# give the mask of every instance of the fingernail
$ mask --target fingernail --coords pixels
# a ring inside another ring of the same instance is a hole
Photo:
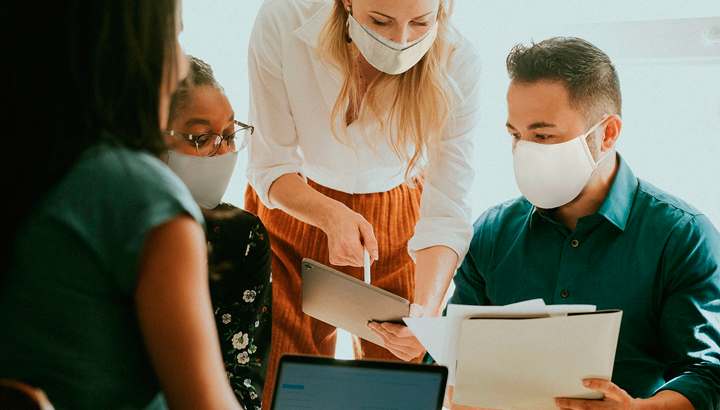
[[[589,386],[590,384],[590,380],[586,379],[585,380],[584,378],[583,383],[585,386]]]

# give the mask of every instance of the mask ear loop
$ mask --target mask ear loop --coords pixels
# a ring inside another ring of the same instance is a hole
[[[586,140],[589,135],[596,132],[600,126],[614,116],[620,118],[622,118],[616,114],[610,114],[602,118],[599,123],[592,128],[588,133],[584,139]],[[598,154],[602,154],[595,162],[597,167],[609,154],[610,150],[605,152],[599,151]],[[585,143],[587,144],[587,140]]]

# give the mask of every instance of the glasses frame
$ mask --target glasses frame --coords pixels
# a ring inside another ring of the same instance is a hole
[[[250,132],[249,137],[254,133],[254,126],[243,123],[237,120],[233,120],[234,124],[240,127],[232,133],[224,136],[216,133],[206,133],[195,135],[172,130],[164,130],[166,134],[186,139],[194,143],[198,156],[209,157],[213,155],[217,152],[224,141],[225,141],[226,145],[231,152],[238,152],[244,149],[249,142],[249,138],[243,138],[243,140],[239,148],[235,150],[231,149],[227,142],[229,137],[233,136],[239,132],[249,130]],[[206,136],[213,136],[221,138],[220,142],[209,155],[205,155],[199,153],[199,139]]]

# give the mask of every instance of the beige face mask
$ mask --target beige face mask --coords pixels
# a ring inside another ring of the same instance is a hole
[[[587,144],[586,137],[597,129],[608,117],[605,117],[584,134],[563,143],[553,144],[542,144],[526,141],[518,141],[513,151],[514,169],[517,184],[524,197],[536,207],[543,209],[552,209],[567,204],[578,196],[585,186],[591,175],[603,159],[607,157],[608,150],[602,157],[595,161]]]
[[[365,25],[361,26],[353,16],[348,14],[348,34],[364,57],[373,67],[385,73],[394,75],[402,73],[413,67],[427,52],[432,45],[437,35],[438,26],[437,21],[426,34],[418,39],[408,43],[398,43],[384,37]]]

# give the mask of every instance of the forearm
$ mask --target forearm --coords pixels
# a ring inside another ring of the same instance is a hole
[[[274,181],[269,190],[269,198],[277,207],[295,218],[301,221],[319,228],[327,233],[327,226],[331,224],[331,209],[344,205],[320,193],[308,185],[300,175],[292,173],[283,175]]]
[[[199,224],[187,216],[180,216],[152,230],[147,237],[141,255],[135,292],[135,301],[139,325],[169,407],[175,409],[240,409],[229,385],[222,364],[220,348],[211,309],[207,275],[205,236]]]
[[[417,252],[415,282],[415,298],[414,302],[422,306],[426,313],[432,316],[438,316],[441,305],[454,273],[458,260],[458,255],[450,248],[443,246],[435,246],[423,249]]]
[[[373,261],[379,258],[377,241],[374,235],[372,225],[361,215],[353,211],[344,204],[325,195],[312,188],[297,174],[285,174],[276,180],[271,186],[269,193],[270,200],[278,207],[290,215],[301,221],[321,229],[328,237],[329,260],[331,264],[342,266],[363,266],[363,249],[367,249]]]

